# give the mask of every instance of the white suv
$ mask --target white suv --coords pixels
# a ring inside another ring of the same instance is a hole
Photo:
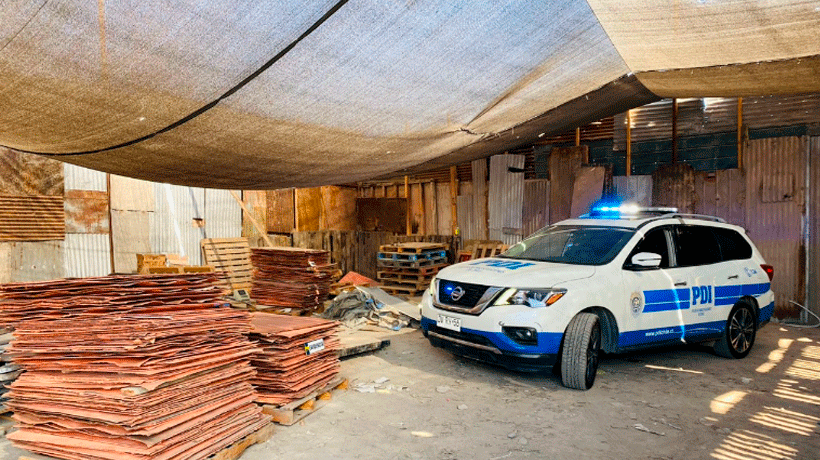
[[[564,386],[587,390],[594,384],[600,351],[618,353],[634,349],[685,342],[714,342],[715,353],[728,358],[745,358],[754,344],[756,330],[771,319],[775,297],[770,288],[774,268],[767,264],[741,228],[714,217],[679,214],[672,208],[638,208],[634,206],[601,207],[581,218],[563,221],[540,230],[500,256],[459,263],[440,271],[422,301],[422,330],[433,345],[447,348],[457,354],[520,370],[536,370],[558,365]]]

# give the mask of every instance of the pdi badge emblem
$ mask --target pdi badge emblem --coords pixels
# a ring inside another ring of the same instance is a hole
[[[630,302],[630,307],[632,314],[636,317],[640,315],[643,311],[644,304],[642,295],[637,292],[632,292]]]

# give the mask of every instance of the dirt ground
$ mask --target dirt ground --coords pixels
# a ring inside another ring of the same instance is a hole
[[[517,373],[458,358],[430,346],[418,330],[393,337],[391,346],[376,353],[344,360],[341,372],[351,380],[350,390],[336,392],[331,402],[292,427],[279,427],[268,442],[248,449],[241,460],[405,459],[478,460],[523,459],[704,459],[735,460],[820,459],[820,329],[799,329],[773,323],[761,330],[751,355],[742,361],[720,359],[704,346],[686,346],[604,358],[594,388],[587,392],[565,389],[552,373],[532,374]],[[16,459],[20,452],[1,439],[0,458]],[[374,392],[359,392],[355,388],[366,389],[387,378]]]

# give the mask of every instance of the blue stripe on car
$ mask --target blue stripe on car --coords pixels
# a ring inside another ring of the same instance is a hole
[[[689,289],[665,289],[663,290],[652,290],[644,291],[645,304],[642,312],[648,313],[684,309],[688,309],[690,305],[690,293]]]
[[[503,352],[507,352],[525,354],[558,354],[563,333],[557,332],[538,332],[537,346],[527,346],[518,344],[501,332],[490,332],[461,328],[462,333],[472,334],[484,337]],[[423,330],[428,331],[431,325],[436,326],[436,321],[426,317],[422,317],[421,326]]]

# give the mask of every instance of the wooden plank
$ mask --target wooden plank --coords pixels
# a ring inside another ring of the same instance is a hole
[[[549,160],[550,182],[550,223],[552,223],[570,218],[572,209],[572,193],[576,172],[582,165],[588,155],[588,147],[583,145],[578,147],[557,147],[552,149]]]

